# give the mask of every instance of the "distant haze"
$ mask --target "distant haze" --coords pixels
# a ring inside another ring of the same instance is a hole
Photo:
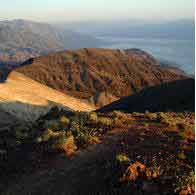
[[[72,0],[70,1],[62,0],[7,0],[1,0],[1,6],[0,11],[1,13],[0,20],[7,20],[20,18],[39,21],[55,22],[78,21],[106,20],[127,19],[134,19],[157,20],[161,21],[166,20],[189,19],[194,19],[194,0],[120,0],[77,0]]]

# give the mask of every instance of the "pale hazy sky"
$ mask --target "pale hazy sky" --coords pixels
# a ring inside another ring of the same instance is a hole
[[[100,20],[123,19],[135,19],[158,20],[164,20],[187,19],[194,18],[194,0],[0,0],[0,20],[9,19],[28,19],[42,21],[71,21]]]

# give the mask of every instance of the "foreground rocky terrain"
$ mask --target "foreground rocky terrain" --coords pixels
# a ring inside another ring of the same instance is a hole
[[[118,111],[106,114],[94,113],[77,113],[61,111],[57,109],[53,109],[45,116],[41,118],[31,127],[26,128],[22,127],[15,129],[15,134],[10,132],[6,139],[7,147],[1,148],[1,183],[0,188],[4,194],[98,194],[154,194],[194,194],[194,113],[175,113],[171,112],[165,113],[149,113],[151,112],[126,114]],[[14,136],[17,141],[15,147],[8,136]]]

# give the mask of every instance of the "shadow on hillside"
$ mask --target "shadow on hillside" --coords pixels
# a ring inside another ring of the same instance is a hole
[[[9,73],[13,70],[5,67],[0,67],[0,83],[5,83],[9,74]]]
[[[195,106],[195,80],[190,78],[190,79],[183,80],[179,80],[174,82],[162,84],[157,86],[147,88],[134,95],[121,98],[121,99],[114,102],[99,109],[98,111],[103,112],[109,112],[115,110],[119,110],[127,112],[144,112],[148,110],[148,111],[155,112],[163,112],[170,111],[179,112],[190,111],[194,112]]]
[[[20,101],[15,101],[13,102],[0,102],[0,132],[2,128],[3,129],[7,129],[13,125],[17,124],[15,123],[28,122],[32,122],[39,118],[39,117],[43,116],[49,112],[52,108],[57,107],[67,111],[72,111],[70,108],[62,106],[62,105],[52,102],[49,101],[47,105],[35,105],[27,103],[19,102]]]

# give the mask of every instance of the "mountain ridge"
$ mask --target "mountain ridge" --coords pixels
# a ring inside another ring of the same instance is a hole
[[[158,60],[147,53],[140,50],[133,49],[131,50],[115,50],[109,49],[83,48],[85,49],[69,50],[62,52],[53,53],[46,56],[37,57],[29,60],[22,64],[22,66],[15,69],[15,71],[19,72],[41,83],[60,91],[78,98],[87,100],[99,107],[103,106],[111,102],[120,98],[120,97],[130,95],[135,93],[146,87],[160,84],[165,82],[169,82],[182,79],[187,77],[183,72],[177,71],[171,67],[162,67]]]
[[[6,20],[8,21],[0,21],[0,41],[1,39],[0,48],[0,63],[12,65],[16,65],[21,63],[31,57],[48,54],[48,53],[67,49],[72,48],[72,49],[87,46],[98,46],[101,42],[101,41],[89,35],[79,33],[63,28],[58,27],[45,23],[36,22],[24,20],[10,20],[12,21]]]

